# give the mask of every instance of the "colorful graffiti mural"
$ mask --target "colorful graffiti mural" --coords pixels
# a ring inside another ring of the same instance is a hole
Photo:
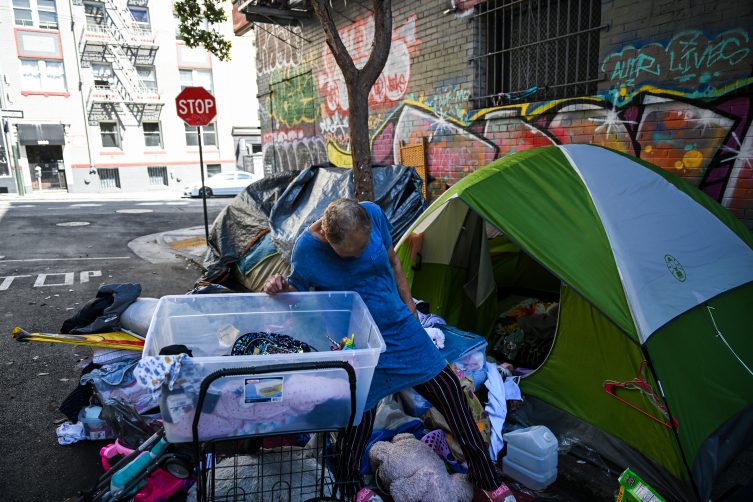
[[[698,30],[686,31],[675,36],[665,44],[651,43],[640,47],[628,46],[606,57],[601,64],[601,70],[613,84],[609,92],[612,102],[624,104],[637,92],[645,91],[645,86],[660,86],[666,90],[672,89],[680,92],[687,98],[705,98],[718,96],[731,90],[728,86],[743,86],[753,81],[749,76],[753,57],[751,42],[748,32],[742,29],[733,29],[710,37]]]
[[[308,71],[297,75],[287,75],[287,71],[280,75],[280,80],[270,83],[270,106],[269,111],[275,122],[275,129],[296,127],[304,123],[313,124],[317,116],[316,94],[312,73]],[[278,75],[279,70],[272,74]]]
[[[482,110],[467,120],[450,117],[423,102],[403,102],[385,121],[372,137],[376,162],[399,162],[399,145],[416,142],[421,136],[428,139],[429,174],[437,181],[429,186],[431,193],[435,195],[468,173],[496,158],[513,152],[550,144],[581,143],[599,144],[638,156],[677,174],[723,203],[741,217],[745,216],[744,209],[753,212],[753,207],[734,207],[737,199],[752,198],[741,191],[753,189],[753,138],[751,97],[732,96],[711,101],[687,99],[682,100],[671,94],[655,91],[637,96],[627,106],[617,107],[600,97],[566,99],[533,105],[514,105]],[[431,131],[443,131],[437,135]]]
[[[753,76],[753,53],[747,31],[738,29],[708,36],[698,31],[686,31],[663,43],[650,43],[638,47],[628,46],[605,57],[601,65],[609,80],[598,95],[472,110],[471,82],[446,82],[424,94],[410,93],[411,56],[420,42],[416,36],[415,16],[410,16],[393,33],[393,52],[380,81],[370,96],[371,113],[369,121],[374,162],[400,163],[400,146],[426,140],[430,195],[436,196],[458,180],[495,159],[517,151],[551,144],[586,143],[602,145],[642,158],[680,176],[725,205],[739,217],[753,226]],[[322,48],[323,61],[313,79],[303,80],[278,92],[300,97],[287,104],[274,102],[273,123],[268,142],[265,138],[265,165],[274,162],[278,169],[299,168],[327,160],[342,167],[350,167],[347,93],[340,72],[326,47]],[[369,47],[373,36],[373,19],[367,16],[341,29],[343,38],[359,66],[369,56],[359,48]],[[305,110],[298,105],[311,102],[319,104]],[[280,70],[279,64],[270,73],[276,77]]]
[[[393,30],[390,52],[384,68],[369,94],[369,106],[376,109],[393,106],[403,98],[407,90],[411,77],[411,56],[421,42],[416,38],[416,17],[413,13],[398,27]],[[324,101],[322,108],[320,128],[326,139],[341,146],[349,145],[347,120],[349,107],[347,91],[342,73],[338,66],[327,45],[323,43],[321,48],[322,70],[318,77],[318,90]],[[362,68],[368,59],[374,36],[374,17],[369,15],[338,29],[342,40],[357,67]]]

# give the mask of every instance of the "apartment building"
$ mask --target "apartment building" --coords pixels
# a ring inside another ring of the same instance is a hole
[[[200,182],[197,128],[186,126],[176,115],[175,97],[185,86],[203,86],[216,96],[218,114],[216,120],[201,131],[206,175],[238,169],[253,173],[253,180],[263,176],[252,34],[234,37],[230,19],[219,28],[233,43],[230,62],[222,62],[202,49],[191,49],[179,37],[171,2],[142,0],[0,0],[0,101],[3,111],[3,131],[0,151],[0,192],[28,192],[34,190],[58,190],[72,192],[93,192],[182,191],[185,186]]]

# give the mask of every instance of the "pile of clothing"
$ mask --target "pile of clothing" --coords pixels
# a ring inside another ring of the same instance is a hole
[[[557,326],[559,307],[559,302],[545,302],[535,298],[527,298],[497,317],[490,340],[490,352],[504,361],[512,363],[516,367],[531,370],[538,368],[545,361],[553,342]]]

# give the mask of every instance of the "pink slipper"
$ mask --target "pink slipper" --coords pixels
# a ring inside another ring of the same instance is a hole
[[[510,488],[504,483],[503,483],[493,491],[488,491],[476,488],[473,501],[476,502],[517,502]]]

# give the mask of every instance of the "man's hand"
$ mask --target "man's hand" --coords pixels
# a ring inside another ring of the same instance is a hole
[[[271,295],[275,295],[281,292],[288,291],[289,289],[289,285],[286,278],[280,274],[275,274],[267,279],[262,289],[264,293]]]

